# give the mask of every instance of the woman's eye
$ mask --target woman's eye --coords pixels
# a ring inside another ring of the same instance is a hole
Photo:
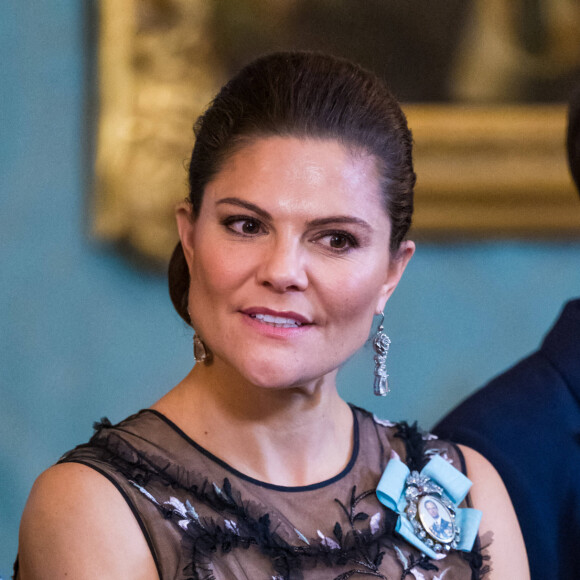
[[[259,224],[255,221],[252,220],[248,220],[241,223],[241,229],[243,233],[248,234],[253,234],[259,232],[260,228]]]
[[[349,242],[345,235],[335,234],[329,237],[329,244],[332,248],[337,249],[342,249],[347,246]]]
[[[329,233],[324,233],[318,237],[319,242],[326,246],[333,251],[338,252],[346,252],[359,246],[354,236],[345,232],[331,232]]]
[[[253,218],[238,216],[233,216],[225,220],[224,221],[224,225],[229,229],[236,233],[249,236],[261,233],[263,229],[261,222]]]

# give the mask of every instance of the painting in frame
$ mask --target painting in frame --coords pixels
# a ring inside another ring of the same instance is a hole
[[[186,168],[193,141],[192,125],[225,80],[244,63],[264,52],[281,49],[316,49],[350,57],[385,77],[402,103],[415,139],[415,163],[418,176],[413,238],[436,240],[476,240],[506,237],[562,239],[580,237],[580,207],[565,163],[566,98],[578,75],[579,47],[567,38],[580,30],[580,13],[546,24],[530,23],[527,35],[512,26],[519,16],[510,0],[411,0],[404,2],[337,0],[129,0],[98,0],[98,93],[99,105],[94,190],[92,198],[92,231],[97,237],[130,249],[152,264],[165,264],[177,240],[173,216],[175,203],[187,196]]]

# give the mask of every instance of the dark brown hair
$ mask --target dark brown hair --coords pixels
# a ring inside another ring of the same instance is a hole
[[[567,141],[567,152],[570,171],[577,189],[580,191],[580,83],[578,83],[572,93],[569,101],[568,116]]]
[[[335,139],[348,146],[374,156],[379,170],[384,203],[392,225],[390,245],[391,252],[397,252],[411,225],[415,179],[412,157],[412,137],[401,108],[382,80],[372,73],[347,60],[320,53],[304,52],[271,53],[247,65],[223,87],[204,114],[197,121],[194,128],[196,138],[189,167],[189,198],[194,218],[199,215],[205,188],[220,170],[225,160],[246,142],[256,137],[289,136]],[[191,325],[188,313],[189,274],[182,247],[178,244],[171,258],[169,269],[169,286],[172,302],[183,319]]]

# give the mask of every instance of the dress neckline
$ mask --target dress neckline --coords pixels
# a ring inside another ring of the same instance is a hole
[[[141,410],[138,414],[149,413],[161,420],[168,426],[187,443],[200,453],[235,476],[243,480],[263,488],[270,489],[276,491],[293,493],[311,491],[328,486],[340,480],[348,474],[354,466],[358,458],[360,445],[359,422],[355,408],[349,404],[353,417],[353,447],[350,459],[344,468],[336,475],[324,481],[304,486],[284,486],[265,482],[247,475],[233,467],[206,449],[189,436],[177,425],[165,415],[158,410],[149,408]]]

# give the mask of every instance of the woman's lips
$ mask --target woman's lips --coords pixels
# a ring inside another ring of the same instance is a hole
[[[303,324],[292,318],[287,318],[278,316],[274,316],[266,314],[256,314],[254,315],[250,315],[251,317],[266,323],[271,324],[278,327],[287,328],[294,328],[302,326]]]
[[[253,307],[242,311],[243,314],[259,320],[265,323],[277,325],[289,325],[294,327],[313,324],[311,320],[300,314],[290,311],[276,311],[261,307]]]
[[[285,336],[308,329],[313,324],[307,318],[297,313],[288,311],[280,312],[262,308],[251,308],[241,311],[245,316],[246,321],[252,326],[273,335],[280,336]]]

